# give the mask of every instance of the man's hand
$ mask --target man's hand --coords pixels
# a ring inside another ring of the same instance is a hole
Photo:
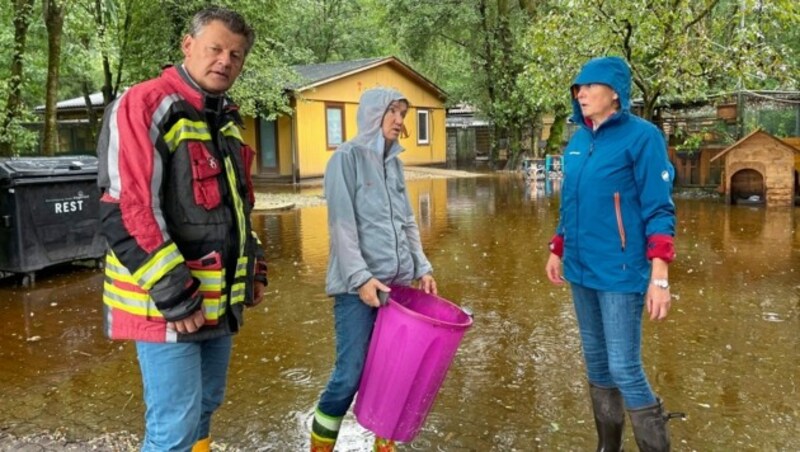
[[[545,268],[547,276],[551,283],[558,285],[563,285],[565,281],[564,280],[561,274],[561,258],[557,255],[553,253],[550,253],[547,263]]]
[[[378,298],[377,291],[380,290],[384,292],[391,292],[390,288],[383,284],[375,278],[371,278],[358,289],[360,299],[366,304],[373,307],[380,307],[380,299]]]
[[[183,334],[193,333],[200,329],[205,324],[205,317],[202,309],[198,309],[188,317],[174,322],[167,322],[167,328],[171,329]]]
[[[418,287],[428,294],[432,294],[436,295],[438,294],[436,282],[432,275],[428,273],[419,278]]]
[[[261,303],[263,299],[266,288],[265,284],[259,281],[254,281],[254,294],[252,302],[249,307],[254,307]]]

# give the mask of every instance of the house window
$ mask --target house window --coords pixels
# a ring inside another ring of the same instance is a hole
[[[326,140],[328,150],[333,150],[344,142],[345,133],[344,112],[344,105],[340,104],[326,104],[325,108],[326,116]]]
[[[430,133],[429,126],[429,118],[430,112],[427,110],[417,110],[417,144],[429,144],[430,140],[429,133]]]

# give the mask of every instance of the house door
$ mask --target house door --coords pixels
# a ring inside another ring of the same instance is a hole
[[[268,121],[263,119],[259,119],[259,143],[260,151],[259,160],[261,173],[278,173],[277,132],[277,125],[275,120]]]

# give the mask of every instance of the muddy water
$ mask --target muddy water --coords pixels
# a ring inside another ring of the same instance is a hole
[[[543,275],[547,241],[556,225],[558,186],[529,187],[513,176],[474,179],[424,180],[408,182],[427,253],[435,267],[441,294],[475,311],[475,323],[464,340],[421,435],[404,450],[436,451],[593,450],[594,436],[576,327],[568,290],[549,285]],[[679,219],[678,261],[670,268],[676,303],[665,323],[645,322],[644,362],[651,381],[670,408],[687,412],[688,420],[671,423],[674,450],[800,450],[800,209],[731,207],[708,201],[677,200]],[[101,273],[93,269],[63,268],[38,275],[36,288],[27,289],[0,282],[0,429],[19,435],[58,428],[79,439],[121,430],[141,433],[143,405],[134,348],[128,343],[111,343],[103,338],[100,299]],[[332,305],[324,295],[324,275],[327,257],[326,206],[256,216],[255,224],[270,257],[270,285],[267,303],[249,312],[245,331],[236,339],[227,400],[212,426],[213,437],[244,450],[287,451],[306,450],[308,417],[333,365]],[[371,437],[348,416],[338,450],[367,450]],[[635,450],[629,431],[624,448]]]

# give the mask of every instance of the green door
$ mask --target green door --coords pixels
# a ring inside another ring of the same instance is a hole
[[[260,172],[265,173],[278,173],[277,133],[277,125],[275,120],[268,121],[263,119],[259,119]]]

